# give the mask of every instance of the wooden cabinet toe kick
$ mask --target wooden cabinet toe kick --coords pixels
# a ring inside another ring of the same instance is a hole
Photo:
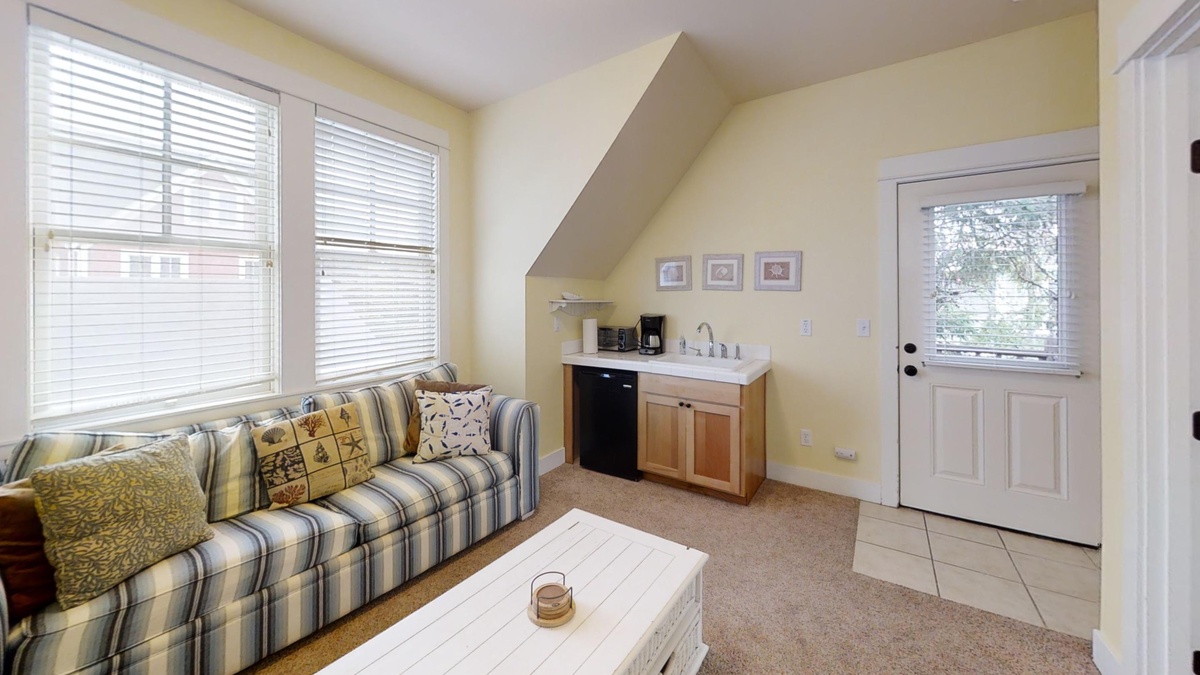
[[[659,475],[649,472],[643,472],[642,476],[644,480],[690,491],[741,505],[748,505],[754,495],[742,496],[668,477]]]

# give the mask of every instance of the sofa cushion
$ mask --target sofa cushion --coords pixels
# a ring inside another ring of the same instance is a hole
[[[415,464],[409,456],[375,467],[376,478],[318,501],[322,505],[351,517],[360,524],[360,541],[370,541],[501,483],[513,475],[512,459],[505,453],[491,452],[485,455],[457,457],[438,462]]]
[[[55,601],[54,569],[46,558],[44,549],[45,541],[35,503],[35,493],[28,478],[0,487],[0,577],[3,581],[11,621],[16,621]]]
[[[268,488],[272,509],[284,508],[332,494],[370,479],[373,475],[369,461],[369,441],[362,433],[356,404],[349,403],[337,407],[319,410],[254,429],[252,433],[260,470]]]
[[[158,433],[98,432],[67,432],[41,432],[26,435],[14,449],[5,470],[5,480],[11,482],[28,478],[36,468],[93,455],[117,445],[123,445],[127,448],[139,447],[163,439],[166,435]]]
[[[341,555],[357,545],[356,534],[358,526],[352,519],[310,503],[282,510],[259,511],[211,525],[214,538],[146,568],[93,600],[65,611],[56,604],[16,625],[11,639],[57,634],[60,645],[79,644],[97,640],[110,642],[114,651],[125,649],[187,623],[207,613]]]
[[[228,428],[198,431],[188,437],[197,474],[207,499],[207,518],[209,522],[217,522],[269,507],[270,503],[266,487],[259,470],[251,436],[251,423],[245,422]]]
[[[421,418],[421,428],[417,454],[413,459],[414,463],[441,461],[454,457],[472,455],[486,455],[491,451],[490,418],[492,391],[490,386],[468,392],[441,392],[421,390],[417,392],[417,409]]]
[[[66,431],[56,432],[39,432],[26,435],[15,447],[6,466],[4,477],[6,481],[11,482],[26,478],[38,467],[88,456],[120,444],[128,448],[138,447],[180,433],[190,435],[200,431],[225,429],[246,422],[260,422],[293,415],[301,411],[298,407],[264,411],[250,415],[231,417],[167,430],[155,433]]]
[[[479,390],[490,385],[452,382],[443,382],[415,379],[413,383],[414,394],[418,391],[426,391],[460,393]],[[417,414],[411,414],[404,443],[404,455],[412,455],[416,453],[420,438],[421,416]],[[416,403],[414,399],[410,404],[410,410],[417,411]]]
[[[81,458],[36,469],[30,477],[44,534],[46,557],[54,567],[58,602],[65,608],[75,607],[101,594],[138,571],[214,536],[205,514],[206,501],[195,473],[187,437],[180,434],[139,448]]]
[[[404,456],[404,443],[412,409],[415,381],[419,379],[438,381],[454,381],[458,378],[455,364],[447,363],[427,371],[411,375],[389,383],[355,390],[316,394],[303,398],[302,407],[305,413],[356,402],[361,419],[362,431],[368,441],[372,467]]]

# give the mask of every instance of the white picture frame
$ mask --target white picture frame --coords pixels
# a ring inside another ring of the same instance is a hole
[[[735,254],[703,254],[702,267],[703,278],[702,283],[702,290],[735,291],[741,291],[743,287],[744,254],[739,253]]]
[[[801,291],[802,257],[802,251],[755,252],[755,291]]]
[[[692,263],[692,256],[677,256],[673,257],[656,258],[655,265],[656,291],[690,291],[692,287],[691,271]]]

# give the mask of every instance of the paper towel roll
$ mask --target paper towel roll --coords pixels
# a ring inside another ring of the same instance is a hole
[[[588,354],[596,354],[598,351],[598,332],[597,319],[587,318],[589,319],[583,319],[582,326],[583,353]]]

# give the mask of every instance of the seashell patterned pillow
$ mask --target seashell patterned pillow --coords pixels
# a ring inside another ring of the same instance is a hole
[[[478,390],[467,392],[442,392],[417,390],[417,410],[421,418],[421,430],[414,464],[447,459],[465,455],[486,455],[491,451],[490,432],[490,417],[492,394],[492,387],[484,387]]]
[[[305,502],[343,490],[373,477],[367,444],[361,429],[358,408],[353,402],[337,407],[316,411],[255,428],[252,433],[259,469],[267,486],[272,510]]]

